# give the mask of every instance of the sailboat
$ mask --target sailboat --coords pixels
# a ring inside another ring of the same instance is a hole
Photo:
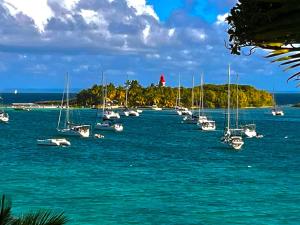
[[[273,101],[274,105],[271,112],[273,116],[284,116],[284,113],[282,109],[278,108],[277,104],[276,106],[276,101],[274,91],[273,92]]]
[[[105,91],[103,97],[104,95],[104,102],[103,106],[104,108],[102,116],[103,116],[103,120],[113,120],[120,119],[120,115],[119,113],[112,110],[113,109],[108,109],[106,105],[107,99],[107,86],[106,84],[104,89],[104,84],[102,84],[103,90]],[[102,75],[104,78],[103,74],[102,72]],[[104,83],[104,80],[103,81]]]
[[[192,113],[192,112],[186,108],[181,106],[181,84],[180,73],[179,75],[178,91],[178,95],[177,96],[175,109],[178,115],[182,116],[186,116],[190,115],[191,117]]]
[[[230,95],[230,66],[229,64],[228,71],[228,94],[227,113],[227,127],[225,127],[224,131],[224,135],[222,138],[223,142],[227,144],[236,150],[240,150],[244,144],[244,142],[242,136],[242,129],[239,129],[238,116],[238,103],[237,101],[236,128],[232,128],[230,127],[231,123],[230,109],[231,104]]]
[[[141,110],[135,109],[137,110],[128,108],[128,97],[129,85],[129,81],[127,76],[126,87],[125,103],[125,108],[123,112],[124,115],[128,117],[128,116],[132,116],[136,117],[140,116],[140,113],[138,113],[142,111]]]
[[[184,117],[183,118],[183,122],[189,124],[197,124],[198,118],[199,117],[193,114],[192,115],[188,115]],[[192,93],[191,100],[192,104],[191,105],[191,109],[193,109],[194,105],[194,75],[192,78]]]
[[[5,112],[4,109],[1,109],[0,112],[0,122],[7,123],[9,121],[9,117],[8,113]],[[0,100],[3,101],[3,99],[0,95]]]
[[[197,125],[203,130],[206,131],[212,131],[216,129],[216,124],[214,120],[209,120],[205,114],[204,116],[204,91],[203,86],[204,84],[203,79],[203,75],[202,73],[201,78],[200,92],[199,107],[199,113]]]
[[[243,132],[246,137],[251,138],[256,137],[258,136],[256,130],[256,124],[252,123],[250,124],[243,125],[242,124],[241,129],[243,129]],[[239,118],[239,110],[238,106],[239,98],[239,91],[238,78],[238,74],[237,76],[236,93],[236,100],[237,104],[236,115],[237,120],[236,118],[237,122]]]
[[[61,104],[57,128],[58,133],[65,136],[78,136],[82,137],[87,138],[90,136],[90,125],[86,125],[76,124],[71,121],[70,115],[69,96],[69,76],[67,73],[66,80],[66,85],[65,90],[64,90],[62,99]],[[61,127],[61,123],[62,111],[66,110],[65,122],[64,123],[62,129]],[[66,91],[66,105],[65,110],[64,107],[64,96]]]
[[[102,117],[102,121],[95,124],[94,129],[98,130],[115,131],[120,132],[124,129],[122,124],[114,123],[112,121],[103,119],[106,117]],[[107,90],[105,86],[104,88],[104,76],[102,71],[102,115],[105,115],[106,104],[106,100]]]

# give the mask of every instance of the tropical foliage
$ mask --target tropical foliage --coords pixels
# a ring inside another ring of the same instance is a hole
[[[172,107],[176,106],[178,92],[177,88],[157,86],[153,84],[148,87],[143,87],[134,79],[130,84],[128,92],[128,107],[141,106],[150,106],[154,104],[165,107]],[[268,92],[257,90],[251,86],[241,85],[239,88],[239,107],[255,107],[268,106],[272,105],[272,97]],[[204,106],[210,108],[222,108],[227,106],[227,85],[218,85],[206,84],[204,87]],[[88,107],[95,106],[99,107],[102,103],[103,86],[94,85],[92,88],[83,90],[77,94],[77,102],[78,106],[84,106]],[[107,85],[107,100],[119,105],[125,105],[126,88],[120,86],[116,87],[112,84]],[[192,88],[181,88],[181,100],[182,106],[192,107]],[[200,87],[194,87],[194,102],[193,106],[197,106],[200,95]],[[232,85],[232,97],[236,97],[236,85]]]
[[[243,47],[249,47],[249,46],[272,50],[270,54],[266,57],[270,58],[274,58],[272,62],[280,62],[282,66],[285,66],[285,71],[295,68],[300,66],[300,16],[300,7],[299,0],[239,0],[239,2],[232,8],[227,20],[230,27],[228,31],[229,36],[229,47],[232,53],[239,55]],[[300,72],[295,72],[289,79],[295,78],[296,80],[300,77]]]
[[[62,225],[67,223],[67,220],[63,214],[63,213],[58,214],[54,214],[49,211],[43,211],[33,212],[22,216],[18,218],[13,216],[12,217],[11,208],[11,203],[3,194],[1,201],[0,223],[0,225]]]

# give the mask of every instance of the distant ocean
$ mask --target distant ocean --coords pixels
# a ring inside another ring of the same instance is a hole
[[[16,94],[10,93],[2,93],[1,96],[3,99],[3,104],[22,103],[33,103],[43,101],[60,101],[62,97],[62,94],[60,93],[20,93]],[[74,98],[76,97],[76,93],[70,93],[70,98]]]
[[[19,103],[33,103],[43,101],[48,101],[61,100],[63,94],[59,93],[20,93],[16,94],[10,93],[4,93],[0,95],[4,98],[3,102],[4,104]],[[275,95],[276,101],[278,105],[288,105],[293,104],[300,103],[300,93],[276,93]],[[71,93],[69,97],[74,98],[76,97],[76,93]]]

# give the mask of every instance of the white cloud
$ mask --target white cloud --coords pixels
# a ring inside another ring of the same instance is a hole
[[[225,22],[226,18],[230,15],[227,13],[226,13],[222,15],[218,15],[217,18],[216,24],[219,25],[225,24],[226,20]]]
[[[104,20],[103,16],[102,16],[96,12],[97,11],[91,10],[81,9],[80,13],[79,14],[83,17],[87,24],[89,24],[93,23],[99,25],[101,22],[102,20],[102,23],[106,24],[105,20]]]
[[[21,13],[31,18],[34,22],[38,30],[42,32],[44,31],[45,26],[50,18],[54,16],[54,14],[51,9],[48,5],[46,0],[41,0],[35,1],[37,0],[4,0],[4,5],[8,10],[12,16],[15,16]]]
[[[204,41],[206,39],[206,35],[204,31],[203,30],[195,29],[189,29],[188,34],[191,38],[192,39],[195,41],[199,42],[200,41]]]
[[[127,4],[130,8],[134,8],[136,10],[136,14],[139,15],[147,15],[151,16],[157,20],[159,20],[159,18],[155,11],[154,10],[152,6],[146,4],[146,0],[126,0]]]
[[[147,43],[150,33],[151,28],[149,24],[147,24],[143,31],[143,37],[144,43]]]
[[[170,37],[174,36],[176,29],[175,28],[171,28],[170,30],[169,28],[168,35]]]

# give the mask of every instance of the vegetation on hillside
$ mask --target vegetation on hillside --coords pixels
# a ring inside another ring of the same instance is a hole
[[[154,104],[164,107],[175,107],[178,93],[178,88],[157,86],[153,84],[147,87],[142,87],[136,80],[130,82],[128,93],[128,107],[141,106],[150,106]],[[258,90],[251,86],[241,85],[239,88],[239,107],[254,107],[271,106],[273,102],[272,96],[267,92]],[[210,108],[222,108],[226,107],[227,101],[227,85],[218,85],[206,84],[204,87],[204,106]],[[92,88],[83,90],[77,94],[77,104],[80,106],[84,106],[88,107],[95,106],[99,107],[102,103],[103,86],[94,85]],[[121,86],[115,87],[113,84],[107,85],[107,100],[119,105],[124,105],[125,103],[126,89]],[[192,105],[192,88],[181,88],[181,100],[182,106],[191,107]],[[200,93],[200,89],[199,86],[194,88],[194,106],[197,107]],[[232,85],[232,97],[236,98],[236,85]],[[233,107],[236,101],[232,101]]]
[[[300,16],[300,7],[299,0],[240,0],[231,10],[230,14],[227,19],[229,26],[228,35],[229,33],[229,47],[232,53],[239,55],[244,47],[258,47],[271,50],[273,51],[266,57],[275,59],[271,62],[281,62],[280,66],[285,66],[285,71],[295,68],[299,68],[300,64]],[[289,79],[295,78],[297,81],[300,76],[300,72],[296,71]]]

